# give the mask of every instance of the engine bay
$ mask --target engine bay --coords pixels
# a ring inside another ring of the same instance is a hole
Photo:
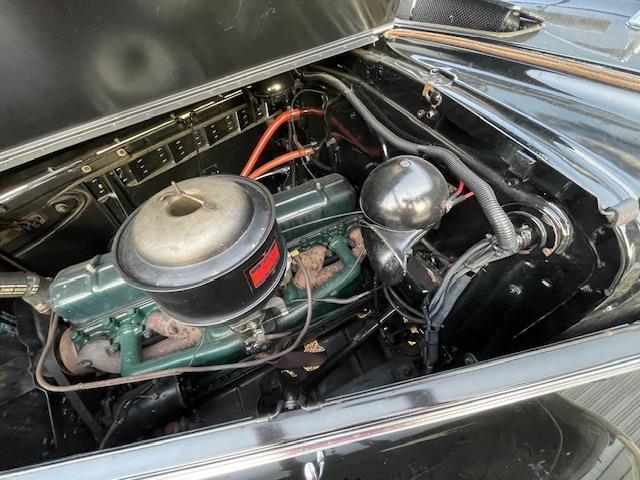
[[[37,460],[106,448],[259,416],[275,417],[289,410],[320,408],[325,399],[450,370],[544,345],[559,338],[609,297],[623,267],[617,238],[591,195],[503,132],[441,92],[436,81],[420,85],[403,74],[392,57],[369,48],[287,72],[122,132],[116,137],[89,142],[48,160],[50,171],[66,170],[66,177],[35,188],[4,215],[0,243],[7,260],[25,268],[1,273],[7,322],[33,357],[38,388],[59,395],[63,406],[48,404],[48,410],[71,409],[76,413],[56,422],[63,431],[72,431],[63,448],[50,444],[38,449]],[[40,399],[10,398],[17,416]],[[32,165],[15,177],[35,178],[46,173]]]

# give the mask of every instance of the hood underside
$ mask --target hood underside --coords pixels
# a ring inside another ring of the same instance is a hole
[[[6,113],[0,121],[0,172],[46,154],[51,153],[229,90],[373,41],[393,20],[397,2],[393,0],[299,0],[248,2],[241,0],[214,2],[195,0],[179,2],[111,1],[70,2],[66,0],[46,2],[6,4],[0,22],[0,42],[5,46],[0,61],[2,84],[0,99]]]

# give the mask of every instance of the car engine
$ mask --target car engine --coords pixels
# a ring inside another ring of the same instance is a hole
[[[100,449],[249,417],[320,406],[324,399],[448,370],[542,345],[556,339],[603,301],[620,265],[616,242],[591,197],[562,174],[539,161],[500,130],[491,128],[433,86],[421,90],[379,53],[363,49],[331,61],[276,76],[122,133],[117,139],[86,144],[83,151],[101,152],[69,170],[72,179],[43,198],[32,198],[10,215],[30,228],[2,232],[2,248],[40,272],[2,272],[3,299],[21,297],[37,312],[15,311],[16,317],[29,318],[41,331],[32,335],[45,345],[35,372],[39,387],[53,393],[82,394],[85,413],[102,431]],[[84,228],[75,232],[75,244],[54,237],[63,226],[83,218]],[[98,226],[98,208],[109,221]],[[42,250],[56,241],[61,248]]]

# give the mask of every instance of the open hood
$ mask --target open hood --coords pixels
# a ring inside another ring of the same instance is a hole
[[[5,113],[0,121],[0,172],[38,157],[99,136],[246,84],[369,43],[393,21],[397,2],[393,0],[294,0],[247,2],[235,0],[213,2],[201,0],[138,2],[119,0],[108,2],[56,0],[44,3],[4,3],[0,27],[2,87],[0,97]]]

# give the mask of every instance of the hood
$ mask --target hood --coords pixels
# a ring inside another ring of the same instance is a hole
[[[0,118],[0,172],[39,157],[270,76],[371,42],[393,22],[397,0],[291,0],[257,1],[229,0],[212,2],[208,0],[87,1],[52,0],[48,2],[10,2],[5,4],[0,22],[0,66],[2,114]]]

